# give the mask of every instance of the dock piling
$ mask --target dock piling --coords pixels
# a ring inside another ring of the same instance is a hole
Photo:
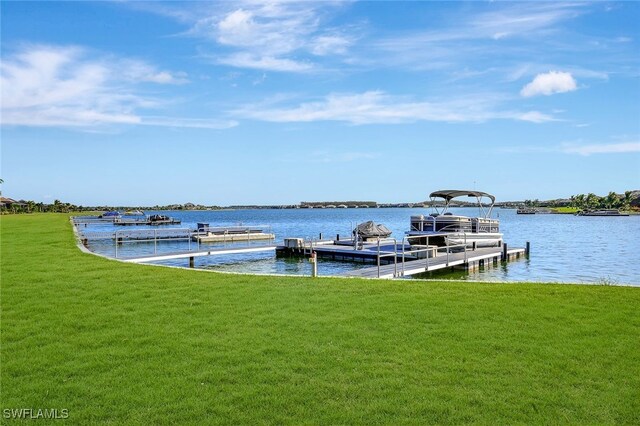
[[[312,252],[310,257],[309,260],[309,261],[312,265],[312,277],[317,277],[317,256],[316,252]]]
[[[508,259],[508,244],[505,242],[503,242],[502,247],[502,261],[507,261]]]
[[[528,241],[526,242],[525,251],[525,255],[528,257],[530,254],[530,242]]]

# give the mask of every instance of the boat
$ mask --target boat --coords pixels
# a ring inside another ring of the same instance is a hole
[[[121,213],[118,211],[109,211],[105,212],[101,215],[100,214],[99,218],[109,219],[112,219],[120,217]]]
[[[175,219],[165,215],[157,214],[153,214],[155,215],[150,215],[146,220],[146,224],[151,225],[177,224],[180,224],[181,222],[179,219]]]
[[[499,230],[499,220],[490,218],[495,202],[495,197],[485,192],[466,190],[441,190],[430,193],[431,204],[436,207],[436,200],[442,199],[444,203],[442,208],[434,207],[434,212],[429,215],[417,215],[411,216],[410,230],[406,232],[412,245],[443,246],[492,247],[502,245],[503,234]],[[449,211],[452,200],[461,197],[469,197],[476,198],[479,214],[477,218],[454,214]],[[483,202],[484,198],[490,200],[488,208]]]
[[[144,216],[145,214],[143,211],[139,210],[129,210],[125,212],[125,215],[130,216]]]
[[[518,214],[536,214],[537,212],[538,211],[534,208],[520,208],[515,212]]]
[[[579,216],[604,216],[609,217],[614,216],[612,217],[623,216],[630,216],[626,213],[623,213],[616,209],[604,209],[600,210],[591,210],[581,211],[576,214]]]
[[[393,233],[387,227],[381,224],[376,224],[372,221],[367,221],[356,226],[352,233],[353,233],[354,237],[358,239],[363,241],[367,241],[380,238],[385,238],[389,237]]]

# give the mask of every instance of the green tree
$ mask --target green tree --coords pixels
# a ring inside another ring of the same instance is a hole
[[[604,207],[609,209],[618,208],[620,204],[620,200],[618,196],[615,192],[611,191],[606,197],[604,197],[602,201],[604,205]]]
[[[589,193],[586,197],[584,203],[584,207],[590,209],[595,209],[599,208],[600,204],[600,197],[599,197],[593,193]]]
[[[621,201],[621,208],[625,210],[630,210],[632,198],[632,191],[625,191],[623,199]]]

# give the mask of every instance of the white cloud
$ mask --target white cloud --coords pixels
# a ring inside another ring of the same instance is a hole
[[[534,33],[547,30],[562,21],[573,18],[581,14],[583,5],[579,3],[563,2],[541,2],[537,3],[528,2],[524,3],[514,3],[506,7],[496,7],[497,10],[480,14],[469,21],[470,33],[478,37],[488,37],[499,39],[517,35],[523,35],[530,36]]]
[[[551,72],[536,75],[536,77],[531,82],[524,86],[520,93],[524,97],[529,97],[541,95],[551,95],[557,93],[562,93],[576,90],[577,86],[576,82],[571,73],[555,71],[549,71]]]
[[[537,111],[528,111],[528,112],[517,114],[515,117],[523,121],[527,121],[535,123],[540,123],[552,121],[560,121],[547,114],[542,113]]]
[[[594,154],[604,154],[627,153],[640,152],[640,142],[624,142],[626,143],[604,144],[572,145],[563,147],[562,151],[569,154],[578,154],[584,156],[588,156]]]
[[[284,72],[305,72],[318,66],[314,63],[297,59],[309,53],[318,56],[339,55],[345,54],[352,40],[340,34],[338,30],[327,32],[321,28],[321,21],[326,18],[328,9],[339,6],[341,2],[307,2],[279,1],[262,3],[251,1],[223,2],[217,4],[219,10],[209,11],[195,20],[188,34],[212,40],[228,49],[229,53],[217,53],[215,59],[217,63],[242,68],[248,68]]]
[[[277,71],[294,72],[306,72],[311,70],[313,66],[309,63],[296,61],[290,59],[267,56],[255,55],[248,52],[240,52],[231,55],[218,57],[218,63],[241,68],[249,68],[253,69]]]
[[[121,77],[132,82],[149,82],[159,84],[184,84],[189,82],[186,73],[182,72],[173,73],[166,71],[159,71],[154,67],[144,62],[138,60],[124,59],[114,59],[110,68],[112,69],[116,67],[120,69]]]
[[[139,124],[142,125],[154,126],[173,127],[202,128],[203,129],[226,129],[234,127],[238,125],[238,122],[234,120],[224,120],[208,119],[188,118],[164,117],[146,116],[141,118]]]
[[[380,123],[392,124],[422,121],[455,122],[482,122],[494,119],[509,119],[539,123],[555,120],[553,117],[536,111],[523,112],[501,111],[496,108],[498,101],[490,96],[479,95],[475,96],[467,95],[462,98],[443,101],[413,101],[404,97],[390,96],[381,91],[369,91],[361,93],[332,93],[320,100],[301,103],[297,106],[277,107],[272,103],[266,104],[249,105],[231,112],[241,117],[273,122],[340,121],[358,125]]]
[[[323,35],[315,38],[310,42],[311,51],[314,55],[323,56],[334,54],[346,54],[349,47],[353,41],[346,37],[338,35]]]
[[[139,124],[184,127],[228,127],[234,123],[225,122],[171,118],[149,118],[139,113],[140,109],[159,108],[164,104],[161,100],[140,95],[135,88],[141,83],[180,84],[187,82],[186,74],[161,71],[142,61],[110,57],[92,57],[89,52],[77,47],[67,47],[38,45],[27,47],[13,56],[5,56],[0,64],[2,93],[1,125],[30,126],[92,127],[103,125],[116,124],[135,125]]]

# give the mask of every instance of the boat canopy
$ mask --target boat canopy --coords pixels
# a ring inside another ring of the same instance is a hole
[[[493,195],[483,192],[479,191],[461,190],[440,190],[431,193],[430,196],[432,198],[443,198],[448,203],[454,198],[465,196],[471,197],[475,197],[479,198],[484,197],[491,199],[492,204],[495,203],[495,198]]]

